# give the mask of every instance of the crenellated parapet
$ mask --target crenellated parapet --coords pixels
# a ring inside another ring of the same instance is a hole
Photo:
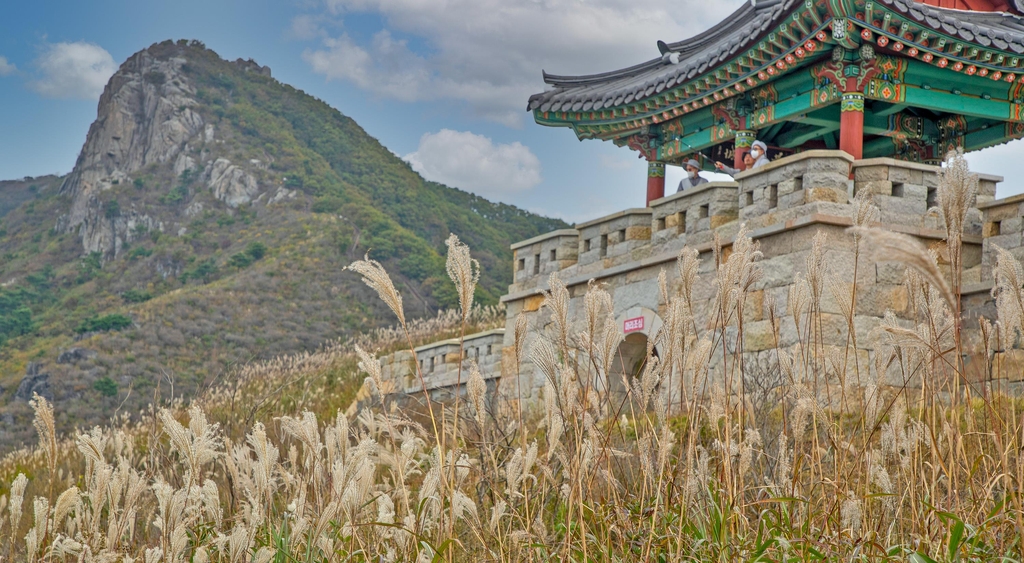
[[[714,230],[725,225],[736,222],[738,215],[737,189],[740,185],[735,182],[710,182],[651,202],[652,220],[651,246],[680,247],[684,244],[697,245],[711,242]]]
[[[577,263],[579,255],[578,242],[580,233],[574,229],[562,229],[526,240],[512,245],[514,265],[514,287],[527,287],[534,286],[546,279],[553,272],[562,270]]]
[[[665,315],[659,278],[664,272],[668,291],[677,291],[680,282],[676,262],[684,246],[697,251],[697,280],[692,290],[692,310],[697,327],[711,324],[716,296],[716,240],[726,259],[742,226],[760,247],[760,278],[748,288],[744,299],[742,351],[752,364],[771,363],[777,350],[796,346],[802,336],[791,314],[790,296],[807,271],[818,237],[824,237],[824,260],[832,288],[856,289],[856,310],[852,313],[858,363],[874,366],[876,332],[887,312],[909,323],[914,311],[905,282],[905,266],[897,262],[875,261],[869,249],[857,246],[847,230],[855,223],[856,197],[869,197],[881,212],[874,226],[912,237],[936,254],[941,269],[948,270],[949,260],[944,224],[938,211],[941,167],[882,158],[857,160],[842,152],[821,150],[780,158],[761,168],[736,175],[736,182],[713,182],[653,201],[648,208],[626,210],[512,245],[516,280],[502,300],[506,307],[506,330],[467,337],[465,347],[470,355],[460,357],[458,340],[440,342],[416,349],[416,363],[399,352],[389,357],[387,370],[397,392],[420,392],[419,382],[410,380],[419,370],[433,397],[450,396],[458,386],[459,368],[466,374],[470,360],[477,362],[487,379],[517,381],[522,398],[536,398],[546,379],[528,363],[513,372],[507,368],[514,342],[514,324],[519,314],[525,314],[532,327],[539,328],[551,321],[542,306],[552,272],[569,288],[571,316],[583,315],[583,299],[592,280],[612,294],[616,315],[626,339],[620,351],[625,366],[655,338]],[[963,238],[961,283],[966,328],[975,332],[980,317],[995,318],[990,292],[996,246],[1007,249],[1024,262],[1024,195],[995,201],[997,176],[980,175],[976,202],[968,208],[966,232]],[[843,308],[830,289],[821,295],[819,341],[826,346],[846,346],[849,327]],[[1010,371],[1024,365],[1024,354],[1005,352],[1022,360],[992,377],[1011,377]],[[734,348],[738,340],[734,318],[724,332]],[[719,359],[711,358],[711,369],[716,370]]]

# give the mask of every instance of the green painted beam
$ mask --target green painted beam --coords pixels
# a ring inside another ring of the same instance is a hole
[[[898,113],[906,109],[909,106],[905,104],[889,104],[888,106],[879,110],[874,110],[866,113],[882,117],[886,117],[893,114]],[[883,102],[876,102],[876,105],[880,103],[885,103]]]
[[[939,112],[991,119],[1004,122],[1010,119],[1011,106],[1009,102],[993,99],[989,100],[935,90],[926,90],[922,88],[908,87],[906,93],[905,104],[912,106]]]
[[[949,68],[943,69],[934,65],[915,60],[907,60],[908,66],[904,76],[904,84],[919,86],[927,85],[933,88],[950,89],[954,87],[961,90],[965,95],[981,96],[986,93],[993,98],[1006,100],[1011,87],[1008,83],[1000,81],[994,81],[987,77],[969,76],[962,71],[957,72]]]
[[[775,140],[775,145],[787,148],[796,148],[801,146],[807,142],[819,138],[824,139],[828,134],[839,130],[839,123],[835,123],[824,127],[812,127],[809,129],[804,129],[788,132]]]
[[[970,151],[981,149],[1004,143],[1015,138],[1006,135],[1006,128],[1004,124],[1000,123],[996,123],[984,129],[969,132],[965,137],[965,150]]]

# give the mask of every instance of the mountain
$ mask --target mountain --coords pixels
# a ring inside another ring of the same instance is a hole
[[[316,348],[325,341],[390,322],[391,317],[358,278],[342,268],[366,253],[385,264],[403,294],[409,316],[429,316],[458,302],[445,273],[444,240],[453,232],[470,245],[482,268],[478,295],[483,303],[495,303],[511,281],[509,243],[562,227],[564,223],[427,181],[348,118],[326,104],[272,78],[270,69],[249,60],[226,61],[197,41],[167,41],[132,55],[108,82],[76,166],[65,178],[48,177],[0,183],[0,423],[0,449],[30,436],[28,399],[35,391],[56,401],[63,429],[96,423],[117,412],[132,413],[146,404],[186,397],[232,373],[243,362]]]

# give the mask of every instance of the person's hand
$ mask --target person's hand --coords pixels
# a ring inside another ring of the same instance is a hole
[[[715,164],[716,169],[719,170],[723,170],[724,168],[724,164],[721,162],[716,161]]]

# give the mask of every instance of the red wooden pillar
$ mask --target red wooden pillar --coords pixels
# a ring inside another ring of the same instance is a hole
[[[665,196],[665,164],[661,162],[649,161],[648,166],[647,191],[646,202],[648,208],[651,202]]]
[[[850,154],[858,161],[863,158],[864,125],[864,94],[857,92],[843,94],[841,105],[840,149]]]
[[[741,130],[736,132],[735,136],[734,157],[733,167],[739,170],[744,170],[745,168],[743,161],[743,157],[749,152],[752,145],[756,139],[756,131],[750,130]]]

